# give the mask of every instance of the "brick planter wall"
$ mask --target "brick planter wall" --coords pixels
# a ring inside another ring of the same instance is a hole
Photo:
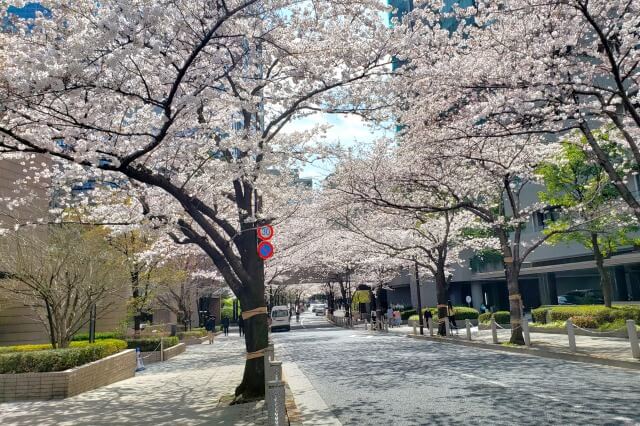
[[[63,399],[122,380],[133,377],[135,373],[136,363],[135,350],[126,350],[121,352],[91,363],[68,370],[59,372],[37,373],[0,374],[0,402],[36,400]]]
[[[163,351],[163,358],[165,361],[178,355],[182,353],[187,349],[185,343],[180,343]],[[144,364],[148,364],[153,363],[160,362],[160,350],[152,352],[141,352],[143,359]]]

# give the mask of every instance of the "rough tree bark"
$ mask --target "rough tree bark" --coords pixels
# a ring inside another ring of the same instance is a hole
[[[591,233],[591,240],[595,259],[598,272],[599,272],[601,285],[603,296],[605,306],[610,308],[612,305],[612,292],[613,294],[612,284],[610,276],[608,272],[604,266],[604,257],[600,248],[598,241],[598,233]]]

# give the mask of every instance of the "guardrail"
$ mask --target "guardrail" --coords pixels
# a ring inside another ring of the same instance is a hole
[[[587,335],[595,337],[608,337],[609,332],[599,332],[578,327],[574,324],[571,319],[568,319],[565,324],[569,350],[572,352],[577,352],[576,333],[576,329],[581,330],[583,335]],[[626,320],[626,329],[632,357],[635,359],[640,359],[640,341],[635,321],[633,320]],[[529,347],[532,345],[528,320],[522,318],[520,325],[522,329],[525,346]],[[506,328],[496,323],[495,319],[492,317],[490,321],[490,328],[492,336],[492,340],[494,344],[499,344],[498,333],[498,328],[503,329]],[[466,340],[472,340],[471,324],[469,320],[465,320]],[[444,321],[447,337],[452,335],[448,317]],[[430,318],[428,324],[430,335],[434,336],[433,324]],[[413,334],[418,335],[416,322],[413,325]]]

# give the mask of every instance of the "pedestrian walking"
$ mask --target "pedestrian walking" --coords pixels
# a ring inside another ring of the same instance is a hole
[[[449,320],[450,328],[450,329],[452,333],[455,328],[456,334],[458,334],[458,328],[455,319],[455,311],[452,305],[452,303],[450,300],[448,301],[447,316]]]
[[[213,344],[214,340],[215,326],[215,316],[212,315],[206,320],[205,324],[205,328],[207,332],[209,340],[209,344]]]
[[[296,311],[296,322],[298,323],[300,320],[300,312],[298,308]]]
[[[226,336],[228,336],[230,321],[228,317],[229,316],[224,316],[222,320],[223,329],[225,337]]]
[[[429,322],[430,321],[428,320],[433,318],[433,316],[429,307],[424,312],[424,316],[423,314],[424,319],[424,323],[423,325],[428,327]]]
[[[244,334],[244,320],[241,314],[240,314],[238,318],[238,322],[239,334],[241,338]]]

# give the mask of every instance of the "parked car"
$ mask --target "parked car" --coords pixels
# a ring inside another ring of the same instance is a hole
[[[274,306],[271,311],[271,316],[270,314],[271,322],[270,326],[272,331],[282,329],[286,331],[290,331],[290,314],[288,306]]]
[[[597,289],[587,289],[583,290],[574,290],[566,293],[566,294],[558,296],[558,304],[563,305],[575,305],[596,304],[600,304],[604,303],[603,295],[601,291]]]

